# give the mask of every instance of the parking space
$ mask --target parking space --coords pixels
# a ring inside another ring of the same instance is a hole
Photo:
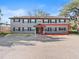
[[[18,36],[14,35],[8,35],[10,36],[2,37],[0,39],[0,59],[79,59],[79,36],[77,35],[61,35],[63,36],[57,35],[59,36],[55,35],[47,36],[43,35],[39,35],[35,36],[33,35],[26,37],[28,36],[23,35],[22,37],[22,35]]]

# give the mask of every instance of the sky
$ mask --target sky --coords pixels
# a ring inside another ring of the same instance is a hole
[[[6,22],[10,23],[10,21],[9,17],[16,16],[24,16],[28,15],[28,12],[32,12],[36,9],[43,9],[44,11],[49,13],[50,15],[55,16],[59,15],[60,11],[63,7],[64,5],[69,3],[71,1],[69,0],[0,0],[0,9],[1,9],[3,14],[1,22]]]

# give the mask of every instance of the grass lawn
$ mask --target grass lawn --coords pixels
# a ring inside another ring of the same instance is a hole
[[[5,32],[0,32],[0,36],[6,36],[4,35],[10,36],[11,35],[22,36],[30,36],[34,34],[21,34],[8,32],[9,33]]]
[[[14,34],[17,36],[31,36],[33,34]]]
[[[31,36],[34,34],[19,34],[15,33],[17,34],[13,33],[9,33],[7,36],[13,35],[18,36],[28,36],[26,37]]]

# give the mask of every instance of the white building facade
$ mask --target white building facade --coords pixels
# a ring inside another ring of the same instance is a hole
[[[15,16],[17,17],[12,17],[10,18],[11,22],[11,32],[16,33],[28,33],[32,34],[35,33],[35,30],[37,34],[68,34],[69,28],[69,19],[65,17],[56,17],[52,16],[42,17],[28,16]]]

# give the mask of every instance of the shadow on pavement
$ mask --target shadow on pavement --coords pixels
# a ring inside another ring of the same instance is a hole
[[[30,43],[31,41],[37,41],[37,42],[39,41],[44,43],[44,42],[58,42],[58,41],[64,41],[64,39],[67,39],[63,37],[49,37],[49,36],[45,36],[45,35],[37,35],[35,36],[35,35],[29,36],[29,37],[26,37],[26,36],[15,36],[15,35],[11,35],[11,36],[0,37],[0,46],[7,46],[7,47],[11,47],[13,45],[35,46],[36,44],[35,43]],[[20,41],[25,41],[25,42],[20,42]],[[27,41],[27,42],[26,42]]]

